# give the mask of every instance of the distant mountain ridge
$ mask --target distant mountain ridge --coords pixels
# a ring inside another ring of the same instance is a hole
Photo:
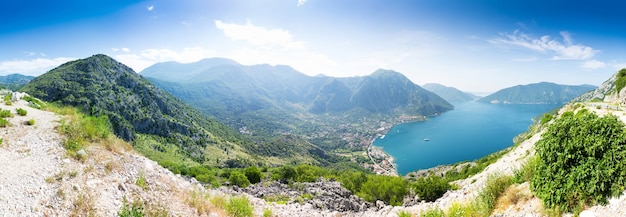
[[[527,85],[518,85],[500,90],[492,94],[479,99],[480,102],[498,103],[509,104],[564,104],[581,95],[596,88],[596,86],[588,85],[564,85],[547,82],[541,82]]]
[[[34,76],[30,76],[18,74],[8,74],[10,75],[0,76],[0,89],[9,89],[14,91],[20,88],[35,78]]]
[[[481,98],[480,97],[470,93],[466,92],[464,92],[453,87],[448,87],[440,84],[434,83],[429,83],[422,85],[423,88],[432,92],[440,96],[449,102],[466,102],[475,100],[479,98]]]
[[[371,112],[389,113],[400,107],[407,107],[424,115],[429,115],[446,111],[453,107],[446,101],[413,83],[401,74],[390,70],[378,70],[369,76],[349,78],[336,78],[324,76],[308,76],[299,72],[288,66],[253,65],[249,66],[240,65],[234,61],[221,58],[211,58],[188,64],[174,63],[176,62],[158,63],[145,69],[140,74],[156,81],[165,89],[174,91],[174,95],[180,95],[166,84],[178,83],[187,86],[204,86],[204,93],[212,93],[202,98],[213,98],[227,95],[252,107],[257,106],[264,108],[271,104],[288,102],[303,104],[312,113],[339,112],[356,108],[361,108]]]

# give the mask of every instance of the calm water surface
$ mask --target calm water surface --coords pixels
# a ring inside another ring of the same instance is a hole
[[[560,106],[561,105],[502,105],[474,102],[454,104],[456,109],[422,122],[414,122],[396,125],[385,135],[384,139],[379,138],[374,141],[375,146],[383,147],[383,150],[394,157],[399,173],[403,175],[411,171],[433,167],[438,165],[455,163],[460,161],[477,159],[486,155],[513,145],[513,137],[527,130],[531,123],[533,118]]]

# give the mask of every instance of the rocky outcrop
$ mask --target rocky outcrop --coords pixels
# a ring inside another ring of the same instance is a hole
[[[376,209],[375,205],[370,203],[355,195],[347,189],[343,188],[339,182],[320,179],[316,182],[310,183],[299,183],[288,185],[275,181],[269,184],[263,183],[250,186],[246,188],[240,188],[234,187],[233,190],[240,193],[245,193],[258,198],[290,198],[286,201],[288,205],[297,203],[304,204],[309,204],[314,208],[328,211],[349,212],[363,212],[372,209]]]

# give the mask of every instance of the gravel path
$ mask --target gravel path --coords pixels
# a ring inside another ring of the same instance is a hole
[[[19,101],[10,106],[1,103],[0,108],[11,111],[15,116],[8,119],[12,126],[0,128],[0,137],[4,138],[0,150],[0,194],[0,215],[5,216],[41,216],[45,214],[47,207],[56,193],[56,189],[53,185],[46,182],[45,177],[51,177],[59,171],[62,163],[59,156],[63,156],[64,151],[60,144],[61,139],[54,129],[61,117],[49,112],[43,111],[28,107],[28,103],[24,101]],[[22,108],[28,112],[26,116],[20,116],[16,114],[16,108]],[[35,125],[30,126],[25,123],[31,119],[35,119]]]

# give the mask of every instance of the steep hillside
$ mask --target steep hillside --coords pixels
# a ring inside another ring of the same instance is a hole
[[[480,97],[473,95],[473,94],[461,91],[453,87],[448,87],[440,84],[434,83],[430,83],[422,85],[423,88],[432,92],[440,96],[444,99],[449,102],[466,102],[475,100],[479,98],[481,98]]]
[[[626,83],[626,69],[622,69],[614,74],[607,80],[601,84],[598,88],[592,91],[586,93],[574,99],[573,101],[579,102],[596,101],[626,103],[626,89],[623,88]]]
[[[546,82],[524,85],[519,85],[507,88],[497,91],[497,92],[479,99],[480,102],[512,104],[563,104],[568,102],[578,96],[596,88],[595,86],[589,85],[580,85],[576,86],[568,85],[563,85]]]

